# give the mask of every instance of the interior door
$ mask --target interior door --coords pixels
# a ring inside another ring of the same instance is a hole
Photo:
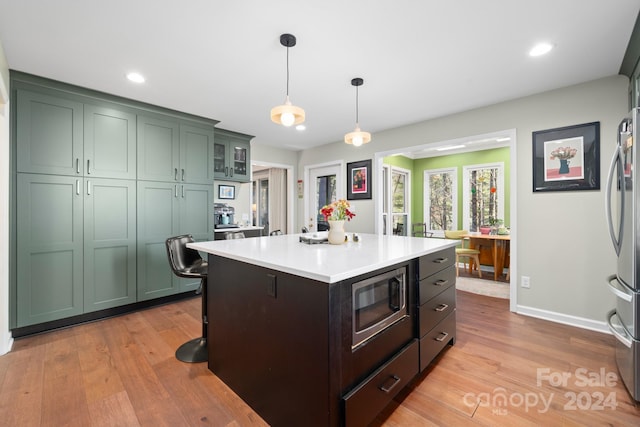
[[[328,225],[322,216],[319,212],[322,207],[327,204],[339,199],[344,198],[344,182],[341,164],[335,164],[309,168],[309,174],[307,192],[307,205],[305,219],[303,225],[311,232],[326,230]]]

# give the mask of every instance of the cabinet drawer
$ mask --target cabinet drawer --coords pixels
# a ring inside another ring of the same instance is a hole
[[[451,265],[445,269],[419,281],[418,292],[418,305],[422,305],[434,297],[455,284],[456,277],[455,266]]]
[[[455,339],[456,327],[456,313],[454,309],[449,315],[420,340],[420,371],[424,370],[429,364],[452,339]]]
[[[425,255],[419,258],[419,279],[425,278],[449,266],[454,265],[455,257],[455,248],[453,247],[430,254]]]
[[[456,291],[455,286],[449,286],[446,290],[419,307],[419,336],[422,337],[447,316],[455,309],[456,299]]]
[[[364,426],[370,424],[375,417],[393,398],[418,373],[419,357],[418,340],[413,341],[365,380],[343,397],[345,426]]]

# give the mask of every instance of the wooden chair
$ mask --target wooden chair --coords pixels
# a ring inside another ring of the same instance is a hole
[[[280,230],[274,230],[269,233],[270,236],[283,235],[283,232]]]
[[[226,232],[224,236],[226,237],[224,238],[228,240],[237,239],[241,239],[245,238],[245,234],[242,232]]]
[[[466,230],[445,230],[444,233],[446,239],[461,240],[461,246],[456,248],[456,275],[459,276],[459,261],[461,257],[469,259],[469,264],[471,272],[473,271],[474,263],[480,278],[482,277],[480,266],[479,257],[480,251],[478,250],[465,247],[465,239],[461,237],[469,232]],[[466,260],[465,263],[465,270],[469,271],[466,266]]]
[[[427,232],[426,223],[412,223],[412,236],[415,237],[430,237],[434,236],[432,232]]]

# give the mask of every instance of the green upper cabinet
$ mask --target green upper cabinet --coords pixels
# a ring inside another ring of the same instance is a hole
[[[250,141],[253,137],[252,136],[229,131],[223,129],[215,128],[214,168],[214,179],[241,182],[249,182],[250,178]]]
[[[92,105],[84,105],[84,154],[83,171],[85,176],[104,178],[136,179],[136,115],[110,108],[106,108]]]
[[[177,121],[165,120],[141,116],[138,116],[137,137],[138,135],[138,160],[137,175],[138,179],[158,181],[178,181],[180,165],[179,158],[180,153],[179,138],[179,125]]]
[[[180,124],[180,181],[190,183],[212,184],[214,178],[211,166],[214,150],[214,133],[213,128],[202,128],[184,124]]]
[[[17,171],[64,175],[80,175],[83,161],[83,104],[66,98],[33,92],[26,90],[17,90],[17,126],[16,130],[17,146]]]
[[[213,127],[198,127],[182,123],[177,120],[153,118],[138,116],[138,179],[158,181],[188,183],[213,183],[213,174],[210,167],[214,149],[214,136]]]

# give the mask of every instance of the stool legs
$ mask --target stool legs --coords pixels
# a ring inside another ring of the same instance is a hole
[[[175,354],[177,359],[183,362],[194,363],[206,362],[208,358],[207,340],[208,332],[207,303],[207,278],[205,277],[201,280],[202,297],[202,336],[198,338],[189,341],[183,344],[177,349]]]

